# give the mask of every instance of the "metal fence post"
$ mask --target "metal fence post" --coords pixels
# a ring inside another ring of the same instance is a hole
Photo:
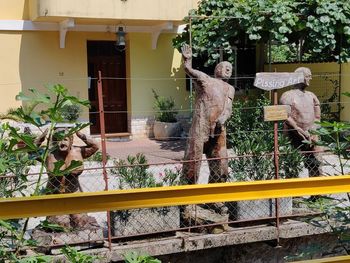
[[[104,108],[103,95],[102,82],[101,71],[98,71],[98,98],[99,106],[100,128],[101,144],[102,152],[102,160],[103,176],[105,183],[105,191],[108,191],[108,178],[106,168],[107,158],[106,145],[105,124]],[[107,211],[107,219],[108,235],[108,239],[109,249],[111,249],[111,224],[110,211]]]
[[[275,175],[275,179],[278,180],[279,178],[279,154],[278,135],[278,121],[274,121],[274,157]],[[279,200],[277,197],[275,200],[275,211],[276,221],[277,235],[276,240],[277,238],[277,246],[279,246],[279,226],[280,222],[279,215]],[[274,105],[278,105],[278,96],[276,88],[274,91],[273,89],[273,97]]]

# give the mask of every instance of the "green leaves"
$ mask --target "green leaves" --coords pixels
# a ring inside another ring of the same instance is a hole
[[[69,230],[57,224],[50,223],[49,221],[45,220],[40,222],[39,227],[45,230],[45,231],[54,232],[66,232]]]
[[[30,123],[38,127],[44,125],[46,121],[50,120],[52,122],[60,122],[64,121],[64,115],[65,111],[64,107],[68,105],[80,105],[88,107],[90,102],[86,100],[82,100],[68,94],[68,90],[60,84],[53,85],[47,86],[48,91],[53,95],[49,95],[38,92],[36,89],[29,89],[30,95],[26,96],[22,91],[15,98],[24,102],[26,106],[21,107],[13,113],[25,122]],[[34,109],[41,104],[44,109],[39,112],[34,112]]]
[[[20,259],[15,263],[48,263],[52,262],[53,258],[50,256],[35,256],[33,257],[28,257],[21,259]]]
[[[339,243],[346,253],[349,254],[348,247],[350,239],[349,232],[349,228],[350,220],[349,216],[350,208],[348,204],[349,202],[349,194],[347,194],[347,198],[343,199],[323,196],[319,196],[308,200],[303,200],[302,203],[312,210],[319,213],[319,216],[315,216],[309,219],[307,222],[317,227],[325,229],[326,231],[336,235]]]
[[[21,92],[16,96],[16,100],[20,100],[25,104],[21,107],[9,112],[11,119],[33,125],[39,128],[48,122],[50,123],[44,132],[38,137],[31,134],[30,129],[22,131],[18,128],[15,128],[6,123],[0,127],[0,175],[10,175],[0,179],[0,198],[5,198],[18,196],[37,195],[43,194],[46,192],[41,190],[42,184],[41,178],[45,170],[49,172],[47,165],[47,157],[56,150],[55,144],[52,144],[54,131],[57,123],[63,120],[63,113],[67,105],[89,106],[89,102],[85,100],[81,100],[68,94],[68,90],[60,84],[57,84],[47,87],[48,94],[40,92],[34,89],[29,89],[29,96]],[[25,246],[35,246],[35,241],[25,238],[29,219],[25,219],[25,222],[20,224],[16,221],[6,221],[0,220],[0,258],[8,260],[10,262],[32,262],[34,263],[51,261],[49,257],[31,257],[20,259],[17,256],[19,251]],[[81,167],[82,162],[74,160],[67,166],[63,160],[54,163],[53,171],[50,171],[54,176],[64,176]],[[28,182],[27,176],[31,166],[38,162],[40,162],[40,169],[39,174],[33,188]],[[96,257],[82,255],[72,250],[66,250],[72,257],[70,262],[94,262]],[[55,139],[61,140],[67,136],[71,136],[78,131],[89,125],[88,123],[83,124],[78,123],[66,132],[61,134],[56,134]],[[59,226],[43,222],[42,227],[51,231],[59,231],[63,230]],[[35,110],[40,106],[41,110]],[[3,243],[4,235],[6,238]],[[46,141],[45,145],[41,145]]]
[[[270,122],[264,122],[263,117],[263,106],[270,105],[270,101],[266,98],[262,96],[257,98],[245,98],[245,100],[234,103],[233,108],[233,112],[230,118],[227,122],[227,136],[228,146],[232,148],[237,156],[249,155],[245,157],[234,158],[229,161],[229,165],[231,169],[231,176],[234,181],[244,181],[272,179],[274,176],[273,147],[274,149],[273,124]],[[291,145],[288,139],[283,136],[278,137],[279,149],[281,154],[279,159],[280,173],[281,178],[287,178],[296,177],[302,168],[303,156],[295,149]]]
[[[54,163],[54,169],[51,171],[49,172],[56,176],[63,176],[69,174],[73,171],[80,167],[82,167],[83,163],[80,161],[72,160],[69,166],[67,167],[64,166],[65,164],[64,160],[59,160]]]
[[[134,156],[128,156],[126,161],[124,160],[115,161],[114,163],[116,167],[110,171],[114,174],[116,174],[119,181],[119,187],[122,189],[146,188],[151,187],[162,186],[156,182],[154,175],[147,170],[149,166],[147,164],[147,160],[144,154],[139,153]]]
[[[175,102],[173,98],[166,98],[158,95],[155,90],[151,89],[154,95],[155,100],[154,105],[154,109],[158,110],[157,111],[156,116],[156,120],[162,122],[175,122],[177,121],[176,116],[177,112],[175,109]]]
[[[125,254],[124,257],[125,263],[161,263],[161,261],[152,257],[148,255],[143,254],[143,255],[136,252],[132,251]]]
[[[321,1],[317,0],[301,1],[286,0],[282,1],[268,0],[229,1],[223,0],[204,0],[199,3],[198,9],[190,11],[193,16],[206,16],[206,18],[192,18],[192,32],[191,30],[194,57],[205,57],[209,65],[217,63],[219,50],[223,48],[225,60],[233,62],[234,58],[228,54],[232,50],[232,46],[239,46],[242,42],[246,45],[254,45],[258,43],[267,43],[269,39],[280,44],[295,44],[302,40],[301,54],[305,54],[303,59],[309,61],[322,61],[339,60],[343,62],[350,60],[350,52],[346,52],[350,47],[350,1]],[[184,42],[189,43],[189,27],[184,33],[176,37],[173,42],[175,47],[179,49]]]
[[[349,167],[347,163],[350,158],[350,154],[348,150],[350,147],[350,138],[349,134],[350,128],[350,124],[343,122],[331,122],[323,121],[317,123],[321,126],[316,130],[312,131],[311,133],[318,136],[319,140],[313,144],[321,146],[330,151],[338,157],[340,167],[340,171],[337,172],[345,175],[345,167]]]
[[[93,256],[89,255],[79,252],[75,249],[71,247],[67,246],[65,246],[65,247],[61,249],[61,251],[69,261],[69,262],[74,263],[91,263],[98,262],[98,258],[99,259],[101,258],[97,256]]]
[[[40,103],[44,103],[49,104],[50,102],[50,96],[47,96],[49,95],[39,93],[36,89],[30,89],[28,90],[32,93],[32,97],[28,96],[27,96],[22,92],[20,92],[16,97],[15,96],[16,100],[22,100],[20,101],[35,103],[35,102]]]

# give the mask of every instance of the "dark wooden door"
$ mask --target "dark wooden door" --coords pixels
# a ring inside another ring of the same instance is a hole
[[[91,104],[90,113],[90,120],[91,124],[90,129],[91,134],[100,134],[100,124],[98,110],[99,109],[98,98],[97,85],[98,71],[101,71],[102,75],[103,98],[104,102],[105,120],[106,133],[120,133],[127,132],[127,102],[125,58],[125,52],[117,50],[113,41],[87,41],[88,63],[88,73],[91,80],[89,90],[89,99]]]

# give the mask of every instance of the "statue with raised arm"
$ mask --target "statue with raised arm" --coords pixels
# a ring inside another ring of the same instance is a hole
[[[47,189],[49,194],[55,194],[72,193],[82,191],[79,182],[79,175],[82,174],[84,168],[83,164],[70,172],[62,176],[56,176],[51,173],[55,167],[55,163],[59,161],[63,161],[63,165],[59,168],[63,170],[69,167],[72,161],[79,161],[81,162],[95,153],[99,148],[96,142],[80,132],[76,132],[76,134],[85,144],[85,146],[73,146],[73,136],[67,136],[62,139],[58,139],[55,135],[59,133],[64,133],[68,130],[64,128],[57,128],[54,132],[52,139],[52,143],[53,151],[49,153],[46,162],[48,177]],[[77,228],[81,229],[98,226],[96,220],[92,217],[85,214],[70,214],[72,215],[54,216],[47,217],[48,222],[57,224],[67,228]],[[45,139],[47,132],[46,130],[37,140],[37,145],[40,145]]]
[[[288,118],[284,124],[284,131],[291,141],[293,146],[303,151],[315,151],[316,147],[311,144],[303,143],[303,141],[316,142],[318,139],[316,135],[309,134],[311,130],[315,130],[318,125],[314,122],[320,121],[321,112],[320,107],[320,102],[315,94],[305,89],[309,87],[312,76],[310,69],[305,67],[298,67],[295,71],[304,75],[304,83],[296,84],[293,89],[283,93],[280,99],[280,104],[289,106]],[[306,155],[305,167],[308,168],[310,177],[319,175],[319,162],[316,158],[315,154],[311,153]]]
[[[190,131],[184,158],[188,162],[184,162],[183,169],[183,180],[190,184],[195,184],[197,181],[201,164],[202,154],[205,153],[208,159],[213,158],[213,160],[208,160],[210,172],[209,179],[209,183],[220,182],[226,182],[228,175],[228,168],[225,123],[232,113],[232,102],[235,90],[228,82],[232,74],[232,65],[228,62],[220,62],[215,68],[215,77],[211,77],[203,72],[196,70],[192,68],[192,49],[187,45],[183,45],[182,52],[185,72],[193,79],[195,86],[195,103]]]

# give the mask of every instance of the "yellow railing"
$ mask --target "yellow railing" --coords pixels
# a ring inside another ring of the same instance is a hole
[[[0,199],[0,219],[10,219],[75,213],[103,211],[153,207],[172,206],[191,204],[197,204],[258,199],[290,197],[310,195],[315,195],[337,193],[344,193],[350,191],[350,175],[343,176],[321,177],[302,179],[291,179],[264,181],[209,184],[165,187],[124,190],[120,190],[97,192],[91,192],[55,195],[49,195],[29,197],[7,198]]]
[[[350,261],[350,256],[337,256],[339,257],[334,257],[319,259],[312,260],[298,261],[294,263],[349,263]]]
[[[8,198],[0,198],[0,219],[10,219],[54,215],[75,213],[130,209],[139,208],[183,205],[188,204],[196,204],[259,199],[303,196],[308,195],[316,195],[336,193],[344,193],[350,191],[350,175],[343,176],[321,177],[302,179],[290,179],[266,181],[243,182],[216,184],[194,185],[166,187],[124,190],[84,193],[79,193],[28,197]],[[302,262],[312,262],[316,263],[325,262],[350,262],[350,257],[346,256],[307,261]]]

